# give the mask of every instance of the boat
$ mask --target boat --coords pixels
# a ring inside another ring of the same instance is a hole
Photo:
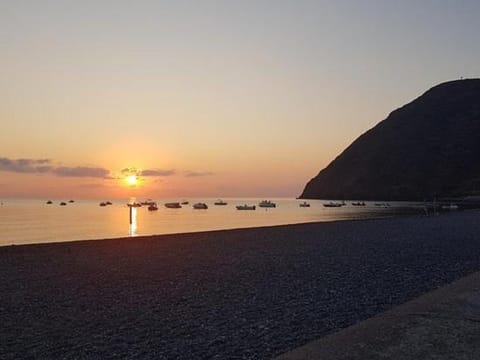
[[[163,205],[167,208],[180,208],[182,207],[179,202],[169,202],[171,203],[166,203]]]
[[[140,203],[143,206],[148,206],[156,203],[150,199],[147,200]]]
[[[183,205],[187,205],[190,203],[188,201],[184,200],[180,203]]]
[[[443,210],[458,210],[458,205],[454,204],[450,204],[448,205],[442,205],[441,208]]]
[[[68,204],[66,202],[62,202],[61,201],[60,206],[65,206]]]
[[[214,204],[214,205],[223,206],[228,204],[228,203],[220,199],[218,199]]]
[[[208,208],[207,204],[203,203],[197,203],[193,205],[193,208],[196,209],[208,209]]]
[[[107,203],[106,202],[102,202],[98,205],[102,207],[108,206],[107,205]]]
[[[256,210],[256,206],[254,205],[249,205],[246,204],[242,205],[236,206],[236,209],[239,210]]]
[[[352,202],[352,205],[355,206],[364,206],[366,205],[365,202],[361,201],[363,202]]]
[[[142,203],[138,203],[134,202],[135,203],[128,203],[127,206],[130,207],[135,207],[135,208],[143,206],[140,204]]]
[[[112,205],[112,202],[108,201],[106,201],[105,204],[108,205]]]
[[[151,202],[149,206],[148,205],[148,210],[151,211],[157,211],[158,209],[158,207],[156,203],[155,202]]]
[[[377,207],[380,207],[385,208],[390,207],[390,204],[388,203],[375,203],[373,204]]]
[[[51,204],[54,203],[50,200],[49,200],[45,203],[47,204]]]
[[[271,200],[264,200],[260,202],[258,206],[264,208],[275,208],[276,206],[276,204],[275,203],[270,201]]]
[[[345,206],[344,205],[343,203],[334,202],[330,202],[328,203],[323,203],[323,206],[326,207],[331,207],[333,208]]]
[[[310,207],[310,204],[308,202],[304,201],[304,202],[299,204],[300,207]]]
[[[74,200],[69,200],[68,202],[70,203],[74,203]]]

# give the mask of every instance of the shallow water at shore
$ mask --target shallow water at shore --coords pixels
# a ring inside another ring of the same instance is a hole
[[[59,206],[60,200],[54,201],[52,205],[47,205],[45,200],[2,200],[3,205],[0,206],[0,245],[54,242],[90,239],[110,238],[143,235],[180,233],[301,223],[314,222],[385,217],[405,212],[419,213],[418,209],[411,209],[412,203],[391,202],[389,207],[384,207],[377,203],[367,201],[365,206],[353,206],[351,201],[347,201],[345,206],[337,208],[327,208],[322,205],[328,201],[311,199],[309,208],[303,208],[298,205],[304,200],[290,199],[271,199],[277,204],[276,208],[258,208],[254,211],[238,211],[235,206],[246,204],[257,205],[262,199],[257,198],[225,199],[228,204],[224,206],[214,206],[215,199],[189,199],[189,204],[179,209],[167,209],[162,204],[179,199],[167,199],[157,200],[159,207],[158,211],[149,211],[144,207],[134,209],[133,224],[129,225],[129,210],[126,203],[135,199],[113,201],[113,205],[100,208],[98,200],[77,200],[64,206]],[[191,205],[197,202],[204,202],[208,204],[208,210],[194,210]]]

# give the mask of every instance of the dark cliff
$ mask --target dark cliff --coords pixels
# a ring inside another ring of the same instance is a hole
[[[458,197],[472,195],[480,195],[480,78],[447,82],[437,85],[410,103],[394,111],[384,120],[358,138],[332,162],[315,177],[308,182],[300,198],[335,199],[395,200],[419,200],[446,197]]]

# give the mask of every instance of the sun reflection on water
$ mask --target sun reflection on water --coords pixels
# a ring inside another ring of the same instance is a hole
[[[137,208],[135,207],[129,207],[130,215],[129,213],[130,219],[129,232],[130,236],[137,236]]]

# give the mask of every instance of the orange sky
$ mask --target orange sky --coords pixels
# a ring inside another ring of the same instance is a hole
[[[70,198],[157,197],[298,196],[309,179],[314,176],[359,135],[386,117],[391,110],[407,102],[441,81],[478,74],[479,45],[474,36],[479,4],[467,1],[459,8],[452,5],[409,2],[398,4],[374,1],[356,2],[264,1],[256,2],[205,1],[200,8],[196,2],[155,2],[91,1],[73,2],[24,0],[0,3],[0,121],[0,198],[11,197]],[[125,167],[146,174],[137,188],[126,187],[121,181]],[[411,13],[413,3],[418,11]]]

